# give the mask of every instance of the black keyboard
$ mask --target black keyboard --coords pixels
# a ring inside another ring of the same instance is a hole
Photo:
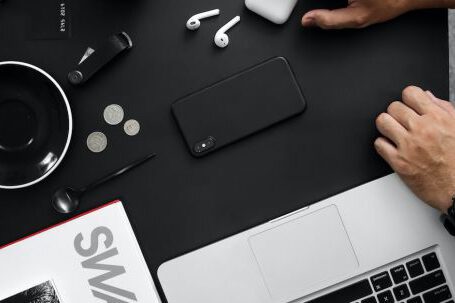
[[[455,303],[437,255],[435,252],[427,252],[401,262],[396,262],[391,265],[373,273],[364,279],[356,282],[330,293],[305,303],[412,303]]]

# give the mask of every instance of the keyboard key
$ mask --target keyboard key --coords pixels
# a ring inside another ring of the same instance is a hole
[[[443,302],[451,298],[452,296],[450,291],[447,285],[443,286],[428,292],[423,295],[423,296],[425,303],[438,303]]]
[[[352,302],[368,296],[372,294],[373,292],[370,285],[369,280],[365,279],[350,285],[318,298],[312,300],[306,303],[323,303],[344,302]]]
[[[402,265],[395,267],[390,270],[392,277],[393,280],[395,284],[399,284],[403,282],[408,280],[408,276],[405,267]]]
[[[411,296],[408,288],[406,284],[403,284],[394,288],[393,287],[393,292],[397,301],[403,300]]]
[[[382,292],[377,295],[379,303],[391,303],[395,302],[395,301],[392,294],[390,290],[389,290]]]
[[[422,265],[420,261],[420,259],[416,259],[406,263],[406,266],[411,277],[412,278],[416,277],[424,273],[424,270]]]
[[[392,282],[388,273],[389,272],[383,272],[381,273],[376,275],[372,277],[371,278],[371,282],[373,286],[373,287],[376,292],[381,291],[392,286]]]
[[[361,303],[377,303],[377,301],[375,297],[370,297],[368,298],[367,298],[361,301]]]
[[[416,279],[408,283],[411,289],[411,290],[414,295],[425,291],[435,287],[442,284],[446,282],[446,280],[441,270],[437,270],[439,271],[436,271]]]
[[[422,257],[423,262],[426,270],[429,271],[431,271],[440,267],[440,264],[437,257],[436,253],[433,252]]]
[[[422,299],[419,297],[416,297],[412,298],[408,300],[407,299],[407,303],[423,303]]]

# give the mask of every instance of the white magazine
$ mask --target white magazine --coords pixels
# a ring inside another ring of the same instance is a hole
[[[35,301],[42,303],[105,302],[127,303],[138,302],[157,303],[161,302],[121,201],[114,201],[101,207],[7,245],[0,247],[0,303],[28,303],[33,301],[19,301],[26,296],[28,290],[47,292],[53,292],[46,283],[50,283],[56,294],[56,298],[48,295],[49,301]]]

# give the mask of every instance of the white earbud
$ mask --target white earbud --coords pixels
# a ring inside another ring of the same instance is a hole
[[[200,26],[201,23],[200,20],[203,19],[219,15],[220,14],[220,10],[218,9],[214,9],[216,10],[213,10],[197,14],[192,17],[187,21],[186,26],[189,30],[197,30]]]
[[[214,38],[215,43],[218,47],[223,48],[227,47],[229,43],[229,38],[225,31],[227,31],[237,24],[240,20],[240,16],[237,16],[234,18],[221,28],[218,30]]]

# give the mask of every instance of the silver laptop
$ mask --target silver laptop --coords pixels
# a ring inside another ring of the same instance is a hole
[[[407,188],[396,175],[390,175],[297,211],[162,264],[158,270],[159,279],[169,303],[276,303],[299,302],[324,303],[375,303],[407,302],[412,303],[453,302],[454,287],[452,283],[455,273],[455,238],[449,235],[440,222],[440,214],[417,199]]]

